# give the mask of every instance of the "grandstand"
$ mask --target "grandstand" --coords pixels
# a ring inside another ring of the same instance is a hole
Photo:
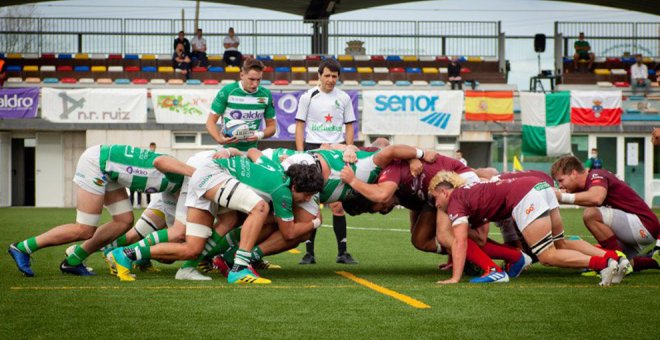
[[[105,89],[144,89],[149,97],[158,89],[216,91],[222,86],[238,79],[240,69],[226,66],[222,59],[221,40],[228,26],[236,27],[243,40],[241,47],[244,57],[260,59],[266,66],[262,83],[276,93],[288,93],[306,89],[316,84],[317,65],[325,58],[337,58],[342,64],[342,88],[357,91],[359,97],[366,91],[442,91],[451,89],[447,83],[447,65],[451,59],[458,59],[462,65],[461,73],[468,89],[473,86],[478,90],[513,91],[514,120],[510,122],[462,121],[459,135],[421,135],[413,132],[360,134],[360,140],[366,143],[379,136],[391,137],[395,143],[406,143],[436,149],[448,154],[460,146],[471,166],[494,166],[500,169],[511,169],[512,155],[520,155],[521,131],[519,92],[529,90],[508,82],[506,35],[499,22],[340,21],[322,15],[304,20],[199,20],[210,46],[208,67],[194,67],[190,80],[172,68],[170,48],[181,21],[169,19],[115,19],[31,18],[31,23],[18,24],[21,30],[0,32],[0,56],[5,57],[7,74],[6,88]],[[622,91],[624,116],[620,125],[608,127],[572,126],[573,153],[585,159],[591,147],[613,150],[606,157],[606,167],[624,178],[650,202],[653,194],[649,188],[658,170],[656,153],[649,141],[650,126],[660,119],[656,112],[660,105],[660,89],[654,81],[647,97],[632,96],[628,73],[630,61],[623,53],[644,53],[650,79],[655,80],[655,70],[660,60],[657,34],[660,23],[606,23],[590,24],[557,22],[554,37],[547,38],[554,43],[555,71],[559,90]],[[125,141],[139,146],[155,141],[160,150],[183,159],[200,149],[215,145],[202,124],[179,123],[171,124],[157,122],[152,101],[148,100],[146,118],[144,122],[70,123],[45,120],[40,114],[33,120],[0,120],[0,163],[15,165],[0,170],[0,192],[12,191],[12,195],[1,195],[0,205],[72,206],[74,197],[70,184],[77,158],[88,145]],[[572,43],[582,30],[592,42],[597,58],[594,71],[572,72]],[[366,50],[364,55],[346,54],[346,41],[361,40]],[[522,164],[529,168],[546,168],[551,158],[527,157]],[[631,143],[638,143],[639,162],[635,165],[627,161]],[[25,196],[14,189],[36,181],[36,193]],[[265,141],[264,146],[292,146],[291,140]],[[184,29],[189,32],[194,30],[194,20],[183,20]],[[47,194],[39,184],[45,181],[52,183]],[[12,168],[26,175],[11,177]],[[320,37],[315,28],[327,28]],[[362,111],[364,102],[360,99],[358,107]],[[33,165],[38,171],[29,175]],[[29,39],[34,44],[22,44]]]

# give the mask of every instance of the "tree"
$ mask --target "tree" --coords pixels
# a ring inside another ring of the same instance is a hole
[[[0,48],[7,52],[24,53],[38,53],[39,49],[38,38],[40,33],[39,18],[37,18],[38,11],[37,6],[33,5],[13,6],[5,7],[0,9]]]

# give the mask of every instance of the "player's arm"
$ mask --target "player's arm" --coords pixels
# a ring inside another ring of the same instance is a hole
[[[256,163],[257,161],[263,154],[261,151],[255,148],[250,148],[247,153],[247,156],[251,161]]]
[[[195,168],[188,165],[180,161],[173,157],[166,155],[161,155],[154,160],[154,167],[163,173],[171,173],[178,174],[190,177],[195,172]]]
[[[390,181],[386,181],[373,184],[369,184],[357,178],[353,170],[350,166],[345,166],[340,173],[341,180],[348,184],[348,185],[371,201],[377,203],[382,203],[389,202],[393,197],[398,187],[397,183]]]
[[[466,218],[465,223],[461,222],[453,225],[453,232],[454,238],[451,251],[453,262],[453,273],[451,278],[447,280],[438,282],[444,284],[458,283],[461,279],[465,264],[467,251],[468,229],[469,229]]]
[[[427,162],[434,162],[437,157],[437,152],[430,150],[426,150],[426,151],[406,145],[390,145],[379,152],[375,155],[373,160],[376,165],[383,168],[395,159],[407,160],[414,159],[421,159]]]
[[[223,148],[219,147],[215,154],[211,157],[214,159],[227,158],[229,158],[233,156],[242,156],[243,154],[240,150],[231,147],[227,148]]]
[[[353,145],[354,143],[354,129],[353,122],[345,124],[345,143],[348,145]]]
[[[321,223],[320,219],[317,216],[314,220],[306,222],[295,222],[294,220],[286,221],[278,217],[275,217],[278,227],[284,238],[288,241],[293,240],[299,237],[308,233],[314,229],[318,228]]]
[[[607,196],[607,189],[602,186],[594,185],[589,190],[572,194],[573,193],[565,193],[558,191],[556,191],[557,198],[561,203],[572,204],[588,207],[601,206]]]
[[[222,116],[214,113],[209,113],[206,123],[206,127],[207,131],[215,141],[219,144],[223,145],[237,142],[239,140],[235,137],[228,138],[222,135],[218,129],[217,123],[220,118]]]

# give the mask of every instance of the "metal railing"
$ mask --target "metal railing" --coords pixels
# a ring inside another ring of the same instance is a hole
[[[596,56],[609,57],[620,57],[624,55],[634,55],[638,53],[651,57],[660,57],[660,22],[637,23],[623,22],[555,22],[555,36],[561,35],[563,40],[562,49],[562,55],[571,57],[574,53],[573,43],[578,39],[579,33],[583,32],[585,35],[585,40],[589,42],[592,51]]]
[[[363,21],[341,20],[322,21],[282,20],[199,20],[199,26],[203,29],[209,54],[222,54],[224,50],[222,42],[229,27],[233,27],[241,40],[240,50],[245,54],[312,54],[315,29],[319,26],[327,28],[327,53],[333,55],[344,54],[349,40],[362,40],[367,54],[432,55],[476,55],[490,57],[498,57],[499,39],[501,27],[499,22],[431,21]],[[156,19],[48,18],[0,18],[0,50],[4,52],[33,53],[105,53],[168,54],[172,52],[173,41],[178,31],[183,29],[190,40],[194,31],[194,20]]]

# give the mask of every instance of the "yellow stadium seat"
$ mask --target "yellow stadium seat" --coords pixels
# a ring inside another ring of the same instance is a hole
[[[289,58],[285,55],[273,55],[272,60],[275,61],[287,61],[288,59]]]
[[[79,54],[75,54],[74,59],[83,60],[89,59],[89,55],[86,53],[77,53]]]
[[[226,73],[238,73],[240,72],[240,68],[235,66],[227,66],[225,70]]]
[[[413,55],[405,55],[407,56],[403,56],[403,61],[406,62],[413,62],[418,61],[418,57]]]
[[[305,73],[307,72],[307,68],[305,67],[292,67],[291,70],[294,73]]]
[[[482,57],[478,56],[471,56],[473,57],[468,57],[467,60],[469,62],[482,62],[484,61]]]
[[[607,75],[611,74],[611,71],[608,69],[595,69],[594,72],[597,75]]]
[[[166,73],[170,73],[174,72],[174,68],[170,66],[162,66],[158,67],[158,72]]]
[[[649,57],[643,57],[642,62],[645,63],[653,63],[653,58]]]
[[[223,57],[222,55],[209,55],[208,58],[209,61],[221,61]]]
[[[27,65],[23,67],[23,71],[26,72],[35,72],[39,71],[39,67],[35,65]]]
[[[155,60],[156,58],[156,56],[152,54],[143,54],[141,57],[142,60]]]
[[[439,70],[437,68],[431,67],[424,67],[422,70],[423,73],[427,73],[434,74],[439,73]]]
[[[8,59],[20,59],[22,58],[22,54],[20,53],[10,53],[6,55],[7,60]]]
[[[342,62],[343,61],[353,61],[354,59],[354,57],[350,55],[339,55],[338,57],[338,61]]]
[[[358,67],[357,69],[358,73],[373,73],[373,69],[370,67]]]
[[[92,66],[91,68],[91,72],[106,72],[107,70],[106,66],[96,65],[98,66]]]

